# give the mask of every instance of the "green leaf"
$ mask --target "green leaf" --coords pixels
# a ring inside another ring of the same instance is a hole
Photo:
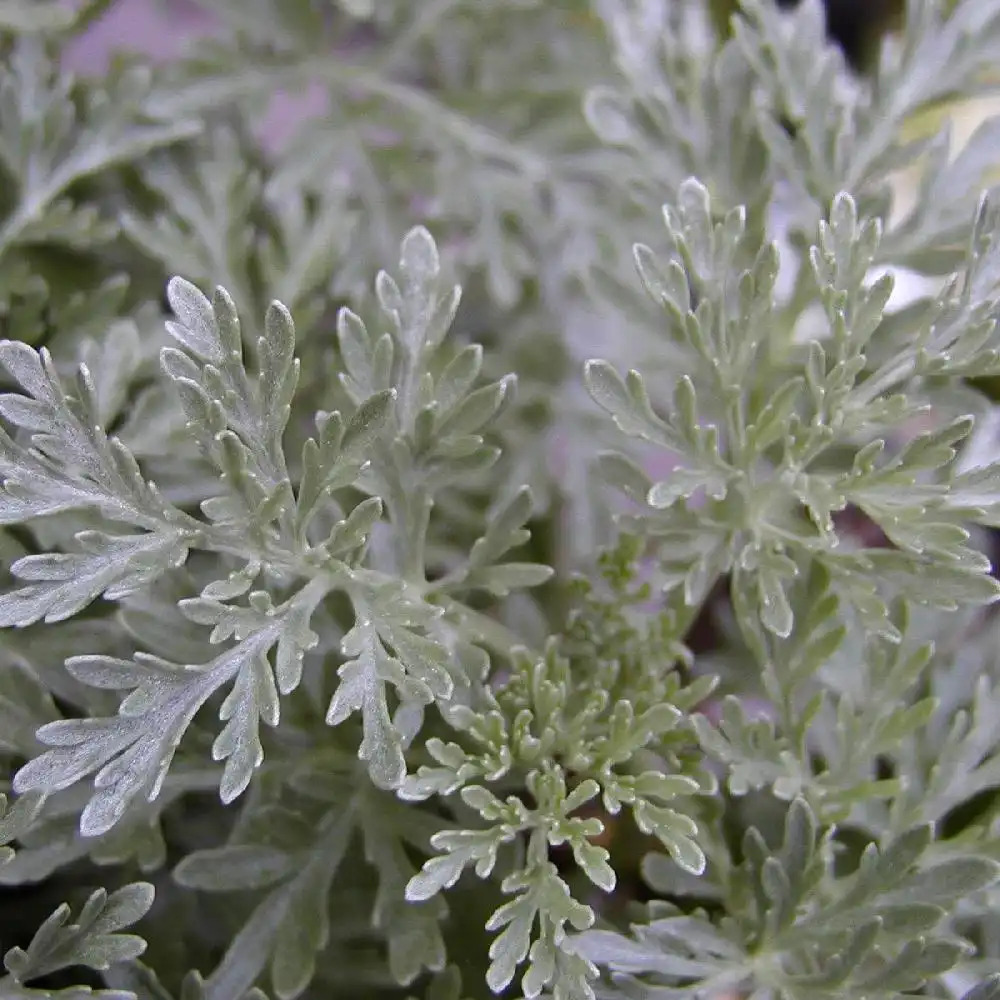
[[[413,288],[423,288],[432,286],[440,271],[440,261],[437,249],[432,236],[426,228],[419,226],[409,231],[402,241],[400,257],[400,271],[406,283]]]
[[[501,992],[513,979],[517,966],[527,957],[529,961],[522,984],[525,994],[534,995],[556,978],[556,957],[563,949],[561,945],[565,926],[582,931],[593,923],[594,916],[591,908],[573,900],[565,883],[558,875],[554,865],[542,864],[530,870],[510,876],[504,880],[502,887],[505,893],[514,895],[513,899],[501,906],[488,921],[486,929],[493,931],[503,929],[490,948],[491,963],[486,975],[487,985],[495,992]],[[575,988],[579,991],[597,972],[587,962],[581,969],[569,970],[560,977],[576,981]],[[539,918],[544,928],[539,944],[530,945],[532,924]]]
[[[11,565],[11,572],[18,580],[31,581],[28,585],[0,596],[0,627],[25,626],[44,618],[46,622],[62,621],[76,614],[99,596],[112,600],[118,600],[147,585],[166,571],[182,565],[188,556],[187,534],[179,529],[161,533],[115,536],[93,531],[79,533],[76,539],[84,553],[59,553],[25,556]]]
[[[0,89],[5,95],[5,113],[0,122],[0,145],[3,149],[9,197],[5,217],[0,220],[0,258],[15,248],[46,242],[80,249],[109,240],[116,228],[102,219],[94,203],[78,203],[66,194],[82,181],[138,159],[152,151],[195,136],[201,128],[199,121],[181,116],[159,120],[149,113],[150,72],[137,65],[111,74],[103,91],[87,94],[83,101],[74,89],[72,77],[58,68],[57,48],[36,35],[24,33],[11,41],[0,71]],[[39,29],[39,17],[52,16],[53,5],[45,4],[40,8],[32,4],[31,23]],[[8,0],[3,9],[26,28],[25,17],[16,18],[14,5]]]
[[[243,995],[269,964],[275,995],[290,1000],[306,989],[315,974],[316,956],[331,938],[329,901],[332,884],[343,863],[354,821],[350,811],[323,814],[314,828],[302,832],[309,840],[286,852],[249,845],[224,847],[223,882],[216,885],[207,870],[218,851],[193,853],[179,869],[181,879],[191,876],[199,888],[228,890],[248,887],[235,882],[237,871],[256,857],[265,862],[267,879],[259,881],[251,874],[251,882],[269,887],[229,943],[226,952],[205,985],[206,1000]],[[293,820],[285,815],[289,827],[294,830]],[[234,876],[232,885],[227,882],[227,875]]]
[[[37,794],[26,794],[19,797],[9,804],[6,796],[0,794],[0,867],[15,858],[15,851],[6,845],[20,838],[30,830],[44,803],[44,796]]]
[[[266,433],[273,442],[280,445],[280,437],[286,426],[291,410],[291,405],[298,381],[300,364],[293,354],[295,346],[295,330],[291,315],[285,306],[275,300],[268,308],[265,319],[265,331],[259,342],[258,349],[261,368],[259,382],[262,409],[267,416]]]
[[[402,748],[402,737],[390,716],[386,692],[386,685],[393,685],[404,706],[424,705],[449,696],[453,688],[446,651],[440,644],[415,627],[427,628],[438,616],[441,610],[407,598],[402,587],[389,581],[372,586],[358,576],[359,589],[358,606],[366,609],[341,641],[341,651],[348,659],[338,670],[340,682],[330,702],[326,715],[327,725],[338,726],[357,710],[362,715],[363,737],[358,752],[359,758],[367,763],[372,780],[381,788],[397,788],[403,780],[406,772]]]
[[[627,435],[639,437],[669,447],[670,440],[666,426],[652,411],[648,403],[641,376],[632,370],[624,381],[610,364],[598,360],[587,361],[584,375],[587,388],[591,396],[600,407],[610,414],[621,431]]]
[[[588,930],[577,936],[574,942],[585,956],[596,964],[627,975],[649,972],[687,980],[709,979],[720,984],[736,985],[745,979],[747,972],[743,964],[748,960],[741,948],[702,917],[669,916],[655,920],[647,925],[633,926],[633,939],[610,930]]]
[[[320,503],[325,495],[353,484],[368,465],[376,441],[390,420],[396,395],[395,390],[388,389],[371,396],[358,406],[346,424],[339,412],[323,415],[318,438],[310,438],[305,443],[302,454],[302,476],[298,489],[296,515],[300,533],[304,532],[319,511]]]
[[[36,351],[22,343],[0,340],[0,362],[24,392],[0,394],[0,414],[27,432],[26,439],[16,441],[0,430],[0,454],[3,458],[5,478],[0,496],[0,524],[18,524],[37,517],[70,511],[96,510],[108,519],[147,529],[154,527],[176,536],[180,512],[164,501],[156,487],[144,478],[137,460],[121,442],[109,436],[101,424],[94,381],[85,365],[78,366],[72,392],[67,390],[47,349]]]
[[[389,389],[374,395],[359,406],[347,423],[341,444],[342,453],[346,461],[359,460],[368,453],[374,441],[384,428],[392,410],[392,405],[396,398],[396,390]]]
[[[444,852],[426,861],[420,873],[412,877],[406,887],[406,900],[417,902],[430,899],[441,891],[454,885],[467,866],[474,865],[477,873],[481,878],[489,875],[495,864],[500,845],[512,839],[513,831],[497,828],[491,830],[444,832],[433,837],[432,846]]]
[[[227,761],[219,791],[227,802],[244,791],[263,756],[257,731],[260,718],[272,726],[278,722],[277,692],[266,654],[279,637],[283,620],[279,617],[196,669],[138,652],[132,661],[105,656],[72,657],[67,665],[76,678],[97,688],[131,691],[120,705],[118,717],[75,719],[49,723],[38,731],[38,739],[50,747],[19,770],[13,782],[18,792],[63,790],[96,770],[95,789],[80,818],[80,831],[85,837],[106,833],[121,820],[133,799],[140,794],[152,802],[159,793],[179,743],[197,711],[223,685],[234,683],[220,710],[220,717],[228,722],[213,746],[213,756]]]
[[[166,325],[169,333],[179,344],[200,361],[217,365],[225,360],[226,346],[220,341],[219,322],[211,301],[192,283],[180,277],[174,277],[167,284],[167,296],[171,310],[177,318],[176,322],[168,321]]]
[[[486,424],[494,419],[516,384],[516,379],[511,375],[500,381],[473,391],[448,413],[438,426],[437,431],[440,435],[462,435],[476,433]]]
[[[254,889],[265,887],[290,875],[294,869],[292,861],[284,851],[259,845],[235,845],[216,849],[205,850],[187,856],[174,870],[174,878],[183,886],[211,892]]]
[[[75,922],[68,923],[72,911],[64,903],[42,924],[25,950],[19,947],[11,948],[4,957],[4,964],[16,984],[21,984],[71,966],[81,965],[98,970],[108,969],[114,963],[128,961],[143,953],[147,944],[137,935],[116,933],[141,919],[152,905],[154,893],[153,886],[144,882],[136,882],[125,886],[110,895],[103,890],[93,892],[82,908]]]

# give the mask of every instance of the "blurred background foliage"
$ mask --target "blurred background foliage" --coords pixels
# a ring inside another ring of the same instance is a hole
[[[826,0],[828,35],[840,45],[854,69],[861,74],[868,72],[882,36],[903,24],[904,0]],[[218,162],[226,162],[229,157],[234,167],[230,175],[236,178],[232,190],[216,191],[207,183],[204,200],[191,217],[196,221],[205,204],[233,219],[235,225],[242,220],[243,205],[251,203],[257,195],[256,187],[262,184],[259,165],[242,160],[246,147],[235,133],[219,133]],[[65,882],[50,892],[0,889],[0,936],[5,944],[17,942],[34,930],[53,906],[53,898],[61,899],[64,894]],[[536,337],[534,328],[526,327],[526,335],[518,337],[518,329],[504,328],[504,334],[514,345],[514,355],[501,356],[500,366],[505,371],[510,360],[517,369],[528,366],[519,363],[515,351],[533,352],[534,365],[544,367],[555,385],[574,361],[559,354],[553,340]],[[246,290],[252,315],[263,315],[263,294],[253,272],[228,274],[246,262],[210,259],[191,261],[188,277],[205,281],[212,275],[222,276],[227,287]],[[488,260],[482,275],[491,275],[494,283],[490,296],[479,295],[479,299],[514,297],[508,287],[520,287],[531,263],[513,256],[500,261]],[[36,316],[51,308],[23,282],[22,271],[12,269],[7,276],[8,291],[22,304],[26,329],[43,330]],[[929,128],[936,124],[941,114],[950,113],[955,119],[956,143],[963,142],[987,113],[985,107],[971,107],[960,109],[937,109],[923,123],[914,123],[913,128]],[[126,234],[135,244],[149,250],[151,259],[157,246],[166,245],[166,237],[175,235],[158,225],[130,215],[124,222]],[[119,306],[118,298],[127,292],[115,284],[101,287],[103,299],[91,294],[86,301],[86,318],[96,327],[102,325],[106,316],[115,314]],[[316,293],[327,276],[310,274],[301,282],[300,299],[296,304],[300,314],[308,321],[328,307],[323,295]],[[134,262],[145,259],[138,253],[127,258],[134,282],[127,294],[146,300],[151,289],[159,286],[162,274],[151,266],[147,277]],[[716,638],[717,618],[709,607],[708,612],[692,631],[689,640],[696,652],[711,647]],[[537,529],[555,523],[555,517],[535,527],[537,551],[532,554],[541,561],[558,563],[558,553],[553,551],[559,543],[552,533]],[[737,6],[736,0],[705,0],[711,10],[715,26],[721,35],[728,34],[732,17]],[[552,401],[540,390],[538,399],[523,401],[524,420],[536,419],[538,426],[546,426]],[[150,198],[161,191],[166,199],[174,192],[175,178],[166,162],[149,177]],[[635,842],[636,831],[630,827],[619,832],[619,840],[615,847],[616,862],[621,862],[623,855],[639,859],[643,853],[642,844]],[[369,266],[359,253],[357,272],[344,272],[340,278],[342,285],[339,291],[347,297],[368,280]],[[553,26],[566,16],[586,18],[589,5],[581,0],[559,0],[551,13]],[[129,418],[127,429],[133,431],[133,447],[141,451],[141,419],[156,413],[156,401],[151,391],[144,397],[148,402],[148,409]],[[449,65],[443,59],[439,66],[441,79],[434,82],[443,88],[464,83],[462,66]],[[272,243],[277,247],[298,245],[298,216],[286,220],[286,230],[275,234]],[[462,504],[473,506],[478,498],[460,497],[451,515],[458,546],[464,546],[468,540],[460,536],[464,521]],[[551,130],[554,144],[560,137],[561,94],[552,94]],[[485,177],[481,194],[491,191],[503,192],[501,181],[505,164],[500,163],[495,176]],[[374,229],[385,228],[385,245],[393,245],[396,236],[387,220],[367,218],[365,224]],[[201,810],[208,811],[208,802],[194,800],[177,826],[193,822]],[[295,186],[300,178],[280,173],[268,179],[272,189],[277,192],[282,185]],[[318,354],[305,368],[303,379],[319,376],[325,369]],[[367,162],[365,144],[370,136],[361,137],[353,153],[361,164]],[[330,197],[330,218],[337,217],[343,192],[336,190]],[[134,381],[142,384],[148,376],[143,357],[138,357]],[[488,329],[473,328],[467,331],[468,337],[485,341],[490,348]],[[638,872],[621,863],[620,869],[625,877],[634,880],[636,893],[640,892]],[[1000,399],[1000,380],[993,380],[994,384],[979,385],[995,399]],[[120,261],[111,255],[120,251],[102,246],[103,264],[110,260],[117,265]],[[530,473],[515,468],[509,476],[512,482],[531,477]],[[503,46],[499,43],[497,65],[491,69],[502,73],[504,69]],[[496,212],[498,228],[506,224],[501,197]],[[491,325],[492,316],[487,314],[474,326],[486,328]],[[171,936],[165,934],[158,947],[167,950],[172,944]],[[511,107],[505,109],[513,121],[518,122],[519,108]],[[552,357],[538,358],[539,345],[550,351]],[[10,319],[12,329],[5,331],[6,336],[22,335]],[[0,308],[5,296],[4,281],[0,279]],[[432,212],[433,206],[417,205],[415,211]],[[794,6],[795,0],[775,0],[783,6]],[[401,200],[409,196],[407,191],[393,189]],[[469,291],[469,301],[475,301],[477,289],[473,286]],[[458,172],[465,166],[457,160],[450,167]],[[524,455],[519,460],[527,466],[534,456]],[[151,316],[149,330],[158,324],[159,317]],[[423,178],[432,190],[436,177]],[[336,137],[343,145],[347,132],[339,132]],[[549,45],[553,39],[540,37],[540,44]],[[505,246],[517,247],[516,240],[508,239]],[[176,100],[181,101],[185,94],[178,88]],[[543,287],[534,291],[538,297],[546,294]],[[94,11],[107,5],[95,1]],[[136,39],[121,39],[131,47]],[[573,204],[567,207],[567,213],[581,206]],[[482,250],[483,258],[489,258],[488,247]],[[482,136],[472,135],[471,139],[485,141]],[[614,836],[613,828],[608,830],[608,840]],[[87,259],[76,254],[74,261]],[[66,261],[61,257],[58,262],[61,267]],[[70,326],[62,321],[54,326]],[[350,233],[342,237],[346,243]],[[387,205],[386,218],[391,216]],[[282,299],[289,296],[282,290]],[[287,272],[295,274],[290,265]]]

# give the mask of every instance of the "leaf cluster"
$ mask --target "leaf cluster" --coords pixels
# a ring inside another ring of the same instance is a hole
[[[999,119],[989,118],[957,149],[947,119],[957,103],[996,94],[997,0],[908,0],[905,22],[862,78],[827,41],[820,0],[787,11],[766,0],[744,0],[725,33],[699,0],[508,0],[205,2],[218,32],[166,66],[122,56],[100,77],[74,77],[65,62],[108,5],[0,1],[0,843],[0,930],[7,946],[0,995],[196,1000],[333,997],[706,997],[995,1000],[1000,969],[1000,714],[994,537],[1000,523],[996,404],[976,387],[1000,373],[1000,219],[993,162]],[[312,87],[326,106],[279,141],[266,122],[273,94]]]

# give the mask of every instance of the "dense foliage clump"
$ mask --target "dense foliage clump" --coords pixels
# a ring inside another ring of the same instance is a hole
[[[523,996],[819,1000],[1000,997],[1000,643],[993,541],[1000,519],[999,410],[986,389],[1000,373],[1000,204],[995,183],[1000,117],[956,143],[949,121],[964,101],[1000,90],[1000,1],[914,1],[864,77],[828,43],[819,0],[785,11],[768,0],[745,0],[723,33],[705,3],[673,0],[327,0],[205,0],[219,31],[180,60],[153,67],[122,58],[101,79],[69,75],[64,56],[107,3],[0,2],[0,863],[1,999],[98,996],[150,1000]],[[328,106],[279,144],[264,124],[274,94],[320,87]]]

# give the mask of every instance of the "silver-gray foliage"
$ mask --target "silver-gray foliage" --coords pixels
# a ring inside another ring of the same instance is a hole
[[[248,1000],[351,997],[708,998],[995,1000],[1000,994],[1000,631],[991,540],[1000,524],[1000,461],[990,380],[1000,377],[1000,195],[995,184],[1000,117],[987,120],[958,151],[942,118],[955,101],[999,92],[1000,2],[912,0],[869,77],[856,77],[826,40],[820,0],[783,12],[767,0],[745,0],[723,39],[698,0],[427,0],[205,0],[222,33],[162,67],[124,58],[99,80],[65,72],[66,49],[108,6],[0,0],[0,932],[6,947],[0,999]],[[329,107],[278,147],[260,132],[270,96],[309,85],[322,89]],[[922,279],[909,303],[892,300],[901,269]]]

